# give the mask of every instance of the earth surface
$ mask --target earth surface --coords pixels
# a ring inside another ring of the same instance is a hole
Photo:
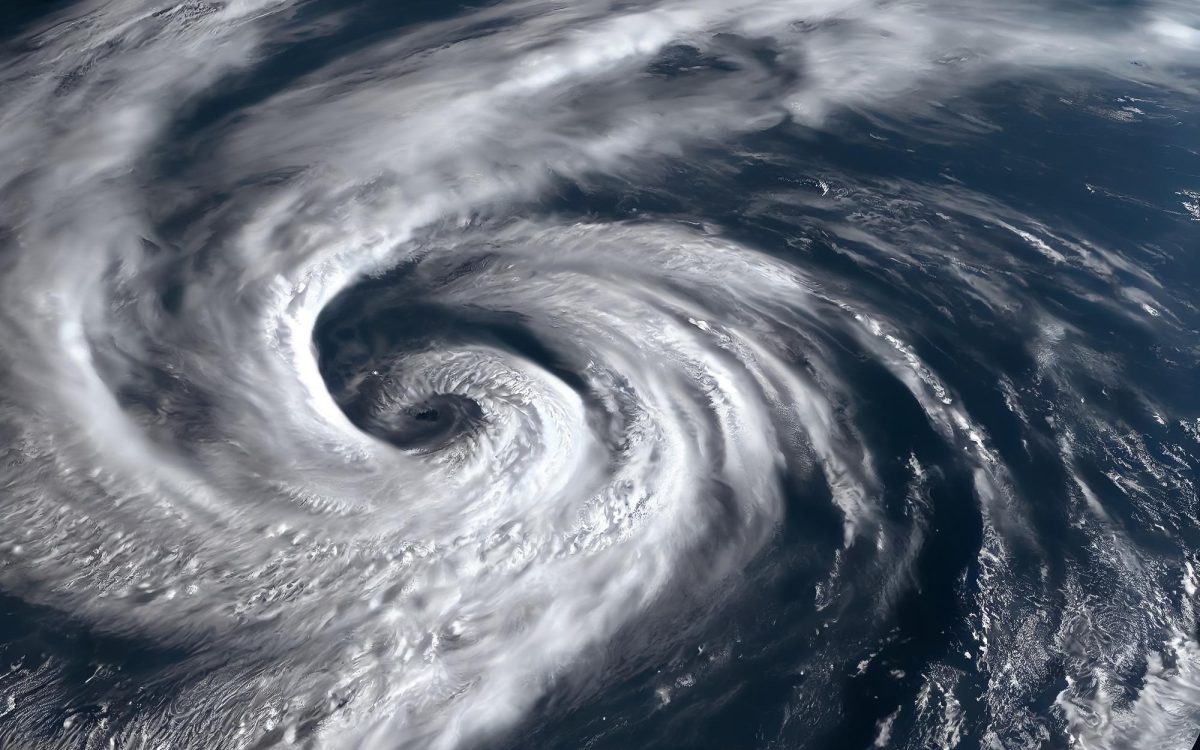
[[[1200,498],[1200,6],[1190,0],[521,0],[466,4],[417,0],[114,0],[5,4],[0,26],[0,748],[958,748],[1190,749],[1200,731]]]

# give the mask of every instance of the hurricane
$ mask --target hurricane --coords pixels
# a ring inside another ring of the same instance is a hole
[[[14,8],[0,22],[0,746],[7,748],[988,748],[1189,748],[1200,731],[1200,308],[1200,7],[1185,0],[1098,3],[960,0],[509,0],[460,4],[371,0],[84,0]]]

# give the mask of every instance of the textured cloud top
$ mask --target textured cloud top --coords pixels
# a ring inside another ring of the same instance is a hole
[[[665,716],[737,661],[742,636],[714,625],[756,608],[761,585],[793,586],[804,606],[756,614],[733,631],[807,638],[776,747],[801,747],[838,723],[819,696],[842,697],[841,671],[890,648],[908,593],[955,543],[970,546],[951,589],[965,645],[929,656],[922,671],[890,670],[911,695],[870,730],[876,747],[1033,746],[1053,736],[1091,747],[1184,747],[1197,727],[1200,656],[1195,637],[1197,415],[1171,377],[1195,351],[1194,286],[1168,273],[1181,251],[1169,232],[1140,246],[1114,246],[962,181],[894,175],[793,156],[778,139],[823,143],[851,127],[872,139],[956,149],[1001,129],[970,97],[1031,81],[1055,80],[1053,100],[1113,126],[1150,117],[1196,132],[1183,103],[1197,101],[1200,13],[1190,1],[1101,9],[1066,3],[798,1],[501,3],[401,20],[376,6],[255,0],[177,3],[120,0],[72,5],[8,38],[0,61],[0,589],[27,627],[6,640],[0,672],[0,745],[7,747],[497,747],[538,726],[543,746],[582,741],[553,723],[654,671],[644,711]],[[1162,383],[1139,382],[1107,334],[1152,342]],[[1005,365],[968,333],[979,319],[1017,354]],[[1103,84],[1146,93],[1123,108],[1099,104],[1088,92]],[[625,747],[616,711],[588,736]],[[956,386],[977,369],[988,372],[988,397]],[[1087,303],[1115,321],[1095,326],[1071,313]],[[779,172],[770,185],[744,182],[751,170]]]

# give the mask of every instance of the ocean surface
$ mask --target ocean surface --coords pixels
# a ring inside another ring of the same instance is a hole
[[[1192,749],[1200,730],[1200,9],[1193,0],[595,0],[468,3],[387,0],[10,2],[0,17],[0,748],[757,749]]]

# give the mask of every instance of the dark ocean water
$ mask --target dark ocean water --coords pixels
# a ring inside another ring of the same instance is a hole
[[[0,747],[861,748],[1188,748],[1200,732],[1200,496],[1200,263],[1200,14],[1191,3],[760,2],[724,3],[160,3],[20,4],[3,10],[0,65],[0,360]]]

